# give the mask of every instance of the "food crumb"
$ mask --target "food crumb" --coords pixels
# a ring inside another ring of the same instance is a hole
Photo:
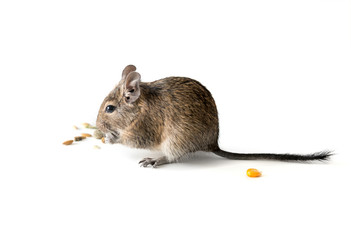
[[[253,177],[260,177],[262,175],[261,172],[254,168],[249,168],[251,169],[248,169],[246,173],[248,175],[246,176]]]
[[[101,139],[103,136],[103,134],[100,130],[96,129],[93,134],[93,136],[97,139]]]
[[[92,137],[92,135],[87,133],[82,133],[81,135],[84,137]]]
[[[74,138],[75,141],[80,141],[86,138],[85,136],[77,136],[75,137]]]
[[[83,127],[87,128],[89,128],[87,127],[91,125],[88,123],[82,123]]]
[[[88,123],[82,123],[83,127],[91,129],[96,129],[96,127]]]
[[[71,145],[73,142],[73,140],[70,140],[63,142],[63,145]]]

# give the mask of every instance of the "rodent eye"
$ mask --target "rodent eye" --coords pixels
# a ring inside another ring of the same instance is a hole
[[[116,108],[116,107],[112,105],[108,105],[105,110],[105,112],[110,113],[112,113]]]

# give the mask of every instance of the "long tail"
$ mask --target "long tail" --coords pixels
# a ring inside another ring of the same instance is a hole
[[[237,160],[261,160],[259,159],[267,160],[271,160],[292,161],[307,161],[316,160],[323,161],[329,160],[329,158],[334,154],[330,151],[324,151],[311,154],[302,155],[294,154],[275,154],[265,153],[251,154],[235,153],[224,151],[219,148],[218,149],[213,151],[215,154],[225,158]]]

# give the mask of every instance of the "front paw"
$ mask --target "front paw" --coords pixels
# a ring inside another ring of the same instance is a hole
[[[145,158],[139,162],[141,168],[142,167],[146,167],[150,166],[154,168],[155,168],[161,165],[168,163],[165,157],[162,157],[157,159],[151,158]]]
[[[141,168],[142,167],[147,167],[149,166],[156,167],[156,164],[157,160],[153,158],[145,158],[139,162]]]

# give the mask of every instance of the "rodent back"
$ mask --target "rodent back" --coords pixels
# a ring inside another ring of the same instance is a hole
[[[161,120],[163,129],[162,134],[164,139],[170,136],[176,137],[178,145],[194,144],[193,148],[197,150],[210,150],[207,148],[213,148],[217,147],[217,143],[219,130],[218,121],[218,115],[215,102],[210,92],[201,84],[195,80],[189,78],[179,77],[169,77],[160,80],[148,83],[141,83],[141,90],[140,105],[144,105],[141,109],[145,108],[148,114],[156,117],[152,123],[153,124]]]

